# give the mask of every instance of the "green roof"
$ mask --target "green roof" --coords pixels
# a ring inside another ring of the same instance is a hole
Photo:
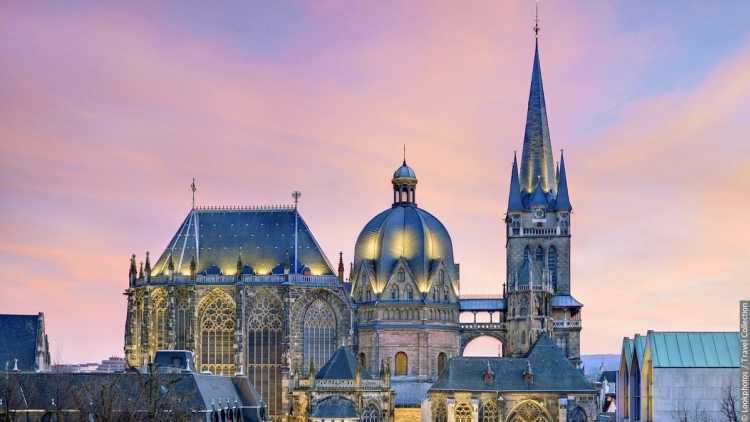
[[[674,367],[687,368],[710,367],[739,367],[739,332],[663,332],[649,331],[647,336],[652,358],[653,367]]]
[[[633,340],[634,347],[637,359],[637,364],[640,369],[643,363],[643,358],[646,346],[646,337],[639,334],[635,334]]]
[[[632,364],[633,342],[631,338],[625,337],[623,339],[623,348],[622,352],[624,356],[628,373],[630,373],[630,369]]]

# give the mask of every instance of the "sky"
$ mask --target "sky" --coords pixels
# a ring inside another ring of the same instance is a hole
[[[336,1],[206,2],[1,2],[0,16],[0,313],[44,313],[54,362],[98,361],[122,351],[129,255],[160,254],[190,209],[192,176],[198,178],[197,202],[204,205],[252,205],[290,203],[292,190],[301,190],[301,213],[331,260],[341,251],[349,263],[357,235],[368,219],[391,205],[390,177],[402,158],[402,146],[419,179],[419,205],[440,218],[452,235],[455,259],[461,264],[461,291],[465,294],[499,294],[505,276],[504,219],[513,151],[521,149],[533,54],[534,1],[494,1]],[[564,149],[572,204],[572,293],[583,305],[582,353],[619,353],[622,337],[649,330],[737,330],[738,299],[749,298],[750,224],[747,211],[750,182],[750,35],[748,2],[541,1],[539,45],[553,150]]]

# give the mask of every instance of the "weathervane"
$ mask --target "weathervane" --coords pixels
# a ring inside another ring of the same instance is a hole
[[[538,0],[536,2],[536,8],[535,21],[534,19],[535,24],[533,28],[534,34],[535,32],[535,36],[537,39],[540,31],[539,20],[538,8],[539,2]]]
[[[192,208],[195,209],[195,193],[197,190],[197,189],[195,181],[195,177],[193,177],[192,182],[190,186],[192,193]]]

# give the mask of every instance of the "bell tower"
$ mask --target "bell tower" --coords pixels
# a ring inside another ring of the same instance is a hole
[[[520,166],[514,153],[506,218],[506,286],[504,290],[506,301],[506,319],[508,338],[505,350],[507,356],[524,356],[542,332],[547,332],[573,363],[578,365],[580,358],[581,303],[571,297],[570,266],[571,217],[572,208],[569,197],[564,157],[561,150],[559,165],[555,166],[551,143],[542,79],[538,41],[539,29],[538,21],[534,29],[536,38],[526,122]]]

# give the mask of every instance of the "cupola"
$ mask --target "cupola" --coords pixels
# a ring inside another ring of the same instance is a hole
[[[418,182],[415,173],[412,168],[407,165],[405,159],[402,164],[394,173],[392,181],[394,195],[393,206],[416,206],[415,193],[417,182]]]

